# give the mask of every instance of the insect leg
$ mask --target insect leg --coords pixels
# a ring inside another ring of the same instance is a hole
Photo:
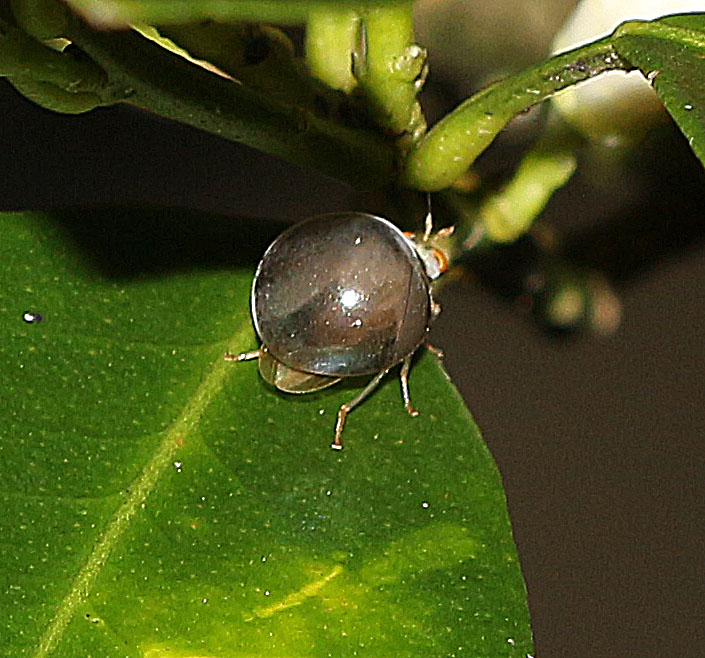
[[[338,450],[342,449],[341,436],[345,423],[347,414],[370,394],[379,384],[385,375],[389,372],[389,368],[377,374],[367,385],[364,389],[349,402],[341,406],[338,412],[335,430],[335,436],[333,444],[331,444],[331,448]]]
[[[409,354],[404,360],[400,372],[400,378],[403,401],[407,412],[413,417],[418,416],[418,411],[411,405],[409,391],[408,380],[413,354]]]
[[[433,219],[431,205],[431,194],[427,192],[426,196],[427,206],[427,213],[425,219],[425,228],[422,239],[422,242],[427,242],[431,235],[433,231]]]
[[[443,350],[432,345],[426,342],[424,345],[426,349],[434,355],[437,359],[441,360],[444,358],[444,354]]]
[[[430,311],[431,309],[431,317],[435,319],[435,318],[439,316],[442,310],[441,305],[431,298],[430,303],[431,301]]]
[[[235,354],[228,352],[225,353],[224,358],[227,361],[232,361],[237,362],[251,360],[259,358],[263,354],[261,349],[256,350]]]

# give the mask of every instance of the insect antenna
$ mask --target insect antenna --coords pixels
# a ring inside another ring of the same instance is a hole
[[[422,238],[422,242],[426,243],[429,239],[433,231],[433,219],[432,214],[431,195],[429,191],[426,194],[427,207],[427,211],[425,219],[425,229]]]

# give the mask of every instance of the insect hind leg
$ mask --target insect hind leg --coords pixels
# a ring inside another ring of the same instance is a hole
[[[365,399],[379,384],[385,375],[389,372],[390,368],[387,368],[376,375],[367,385],[364,389],[349,402],[342,405],[339,409],[336,422],[334,442],[331,444],[331,448],[337,450],[342,450],[341,436],[345,424],[347,415],[351,410]]]
[[[410,354],[404,360],[400,372],[400,380],[403,400],[406,410],[413,418],[419,415],[419,413],[413,406],[410,401],[409,385],[408,384],[409,375],[413,354]]]

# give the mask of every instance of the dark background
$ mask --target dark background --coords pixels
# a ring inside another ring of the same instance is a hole
[[[705,220],[700,168],[676,140],[672,151],[667,140],[652,144],[649,157],[624,184],[601,190],[578,179],[553,200],[546,214],[557,224],[583,214],[591,226],[603,218],[606,235],[643,237],[639,222],[664,224],[650,239],[666,248],[620,272],[616,286],[623,303],[623,325],[612,338],[549,339],[509,303],[466,279],[445,288],[441,296],[444,311],[433,332],[433,342],[445,350],[447,368],[475,416],[503,475],[517,543],[528,587],[538,655],[544,658],[628,656],[705,656],[704,480],[703,353],[705,330],[705,260],[699,242]],[[126,108],[103,109],[78,117],[58,116],[28,103],[3,81],[0,90],[4,171],[0,179],[0,202],[4,210],[76,204],[148,203],[291,221],[326,211],[349,208],[351,190],[337,182],[214,137]]]

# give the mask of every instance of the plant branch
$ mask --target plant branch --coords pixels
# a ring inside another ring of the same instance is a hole
[[[393,134],[410,133],[415,139],[425,131],[426,123],[416,96],[424,77],[426,62],[426,51],[413,42],[413,2],[403,1],[398,3],[367,8],[362,13],[365,38],[365,56],[356,73],[363,93],[379,125]]]
[[[610,70],[635,70],[641,68],[622,54],[620,45],[629,43],[636,36],[663,40],[699,51],[705,50],[705,36],[701,30],[691,29],[672,23],[680,17],[674,16],[650,21],[629,21],[618,26],[613,34],[603,39],[556,56],[528,70],[494,84],[467,100],[438,123],[417,145],[408,158],[402,178],[407,186],[421,190],[434,191],[447,187],[472,164],[477,157],[514,116],[565,88]]]
[[[359,55],[360,16],[356,10],[344,6],[339,8],[323,9],[314,9],[310,11],[306,26],[306,61],[311,74],[331,88],[350,93],[357,83],[353,73],[353,58]]]
[[[437,191],[450,186],[474,161],[514,116],[567,87],[613,69],[630,70],[636,68],[619,56],[614,47],[613,39],[610,37],[552,58],[533,68],[493,84],[464,102],[439,122],[428,134],[423,137],[408,157],[402,177],[405,184],[413,188],[428,191]]]
[[[351,127],[326,116],[325,107],[319,114],[307,107],[285,105],[236,81],[229,80],[209,72],[168,51],[134,32],[102,33],[91,29],[76,16],[70,18],[67,37],[89,55],[107,74],[109,79],[108,102],[124,102],[144,108],[158,114],[248,145],[299,164],[311,167],[360,187],[377,187],[392,180],[394,176],[395,147],[390,139],[363,127]]]
[[[210,20],[223,22],[244,21],[294,25],[299,25],[305,22],[311,11],[337,11],[343,7],[356,9],[369,5],[386,5],[396,3],[400,0],[267,0],[180,0],[158,1],[130,0],[66,0],[71,7],[82,15],[94,26],[105,28],[123,28],[135,23],[170,25],[193,23]]]
[[[577,163],[576,151],[583,140],[560,122],[549,120],[542,135],[537,142],[524,156],[512,178],[503,188],[487,197],[481,204],[479,208],[478,218],[485,230],[485,238],[497,242],[512,242],[528,231],[555,192],[566,184],[576,169]]]

